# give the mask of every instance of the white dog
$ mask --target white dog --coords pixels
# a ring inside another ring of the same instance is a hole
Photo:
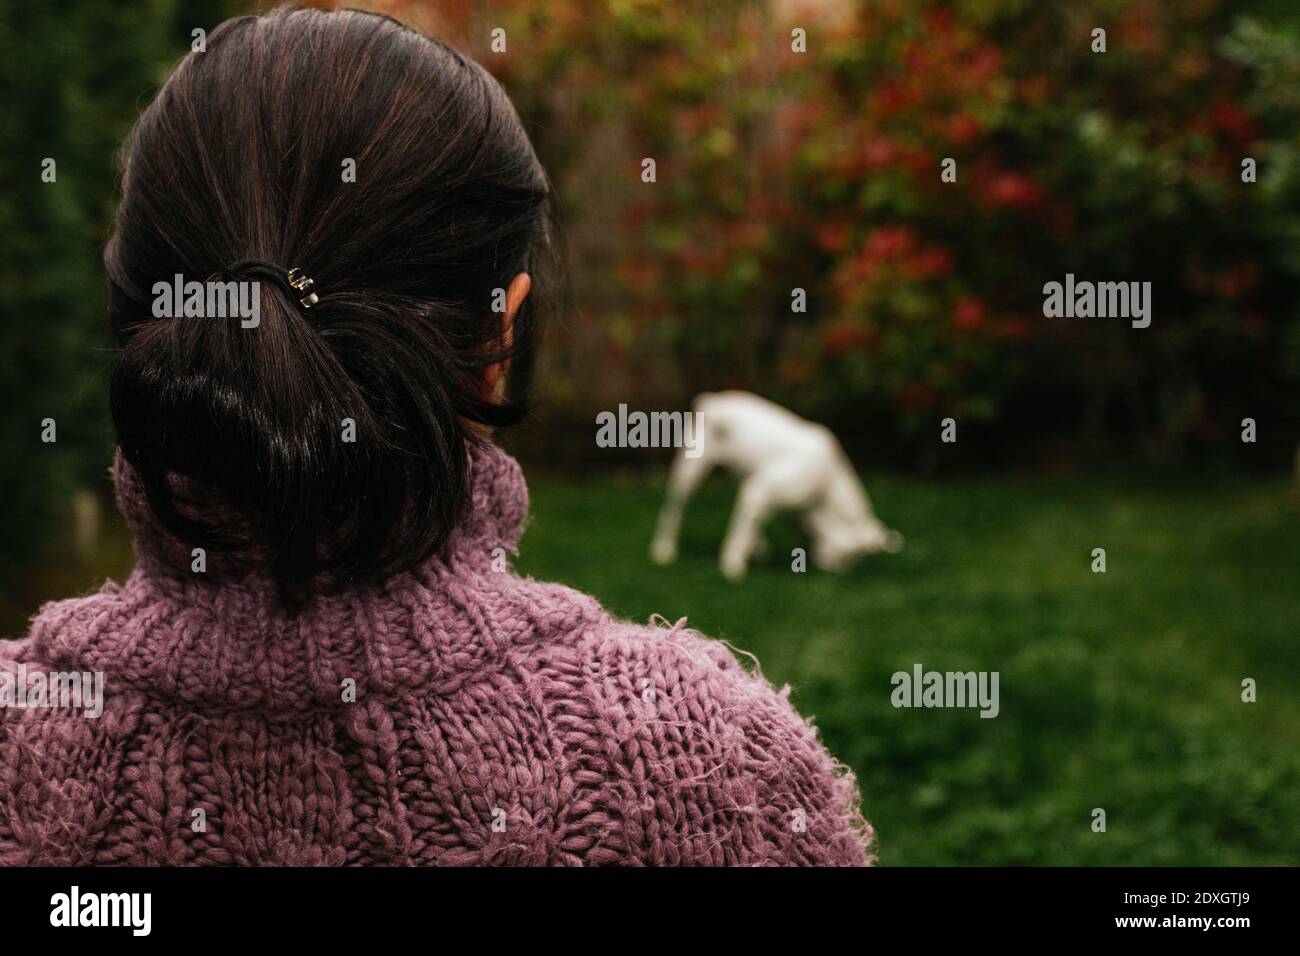
[[[751,555],[762,546],[759,529],[775,510],[798,510],[812,538],[814,563],[823,570],[842,570],[858,555],[902,549],[903,538],[876,519],[867,495],[838,441],[827,427],[808,422],[776,404],[749,393],[730,391],[700,395],[694,404],[696,444],[691,457],[679,448],[671,469],[666,498],[651,547],[651,558],[658,564],[672,563],[677,556],[677,539],[686,502],[713,466],[725,467],[743,478],[721,554],[720,566],[725,577],[734,580],[744,577]]]

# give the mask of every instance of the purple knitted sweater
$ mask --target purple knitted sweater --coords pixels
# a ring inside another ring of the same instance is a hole
[[[860,815],[855,780],[820,745],[815,732],[767,682],[746,672],[726,648],[683,627],[639,626],[612,619],[593,599],[565,587],[522,578],[500,568],[515,549],[526,516],[527,491],[517,462],[493,445],[471,451],[472,513],[438,557],[375,588],[313,599],[296,619],[282,614],[270,579],[247,562],[209,555],[206,573],[191,572],[189,552],[153,522],[133,471],[119,459],[114,471],[119,503],[136,535],[137,566],[124,585],[109,582],[96,595],[46,604],[24,640],[0,645],[0,671],[104,672],[106,701],[98,719],[71,708],[0,708],[0,864],[400,864],[859,864],[869,861],[872,832]]]

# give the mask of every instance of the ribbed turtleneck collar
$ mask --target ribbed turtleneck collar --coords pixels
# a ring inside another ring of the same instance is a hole
[[[465,522],[452,535],[436,559],[446,564],[468,563],[476,566],[497,547],[513,554],[521,536],[528,509],[527,488],[518,463],[496,445],[484,442],[467,445],[471,502]],[[156,573],[194,574],[191,548],[162,527],[149,507],[140,477],[119,451],[115,456],[111,471],[118,505],[133,534],[138,562]],[[207,568],[202,579],[217,585],[240,580],[255,586],[264,575],[265,558],[257,552],[225,554],[214,552],[204,556]],[[244,521],[238,514],[207,498],[191,485],[177,483],[183,500],[201,502],[196,506],[206,520],[237,526]]]
[[[517,462],[490,444],[470,450],[472,503],[467,521],[453,535],[443,553],[413,571],[394,576],[380,585],[315,596],[293,617],[284,610],[267,575],[255,569],[219,576],[190,573],[187,553],[157,525],[144,504],[142,488],[120,461],[115,469],[119,501],[136,534],[138,563],[123,586],[111,582],[95,595],[47,604],[32,622],[30,637],[38,653],[61,670],[104,671],[110,698],[115,689],[132,688],[190,705],[259,710],[276,715],[342,705],[349,680],[360,699],[379,699],[456,686],[517,647],[560,629],[571,633],[601,616],[595,601],[567,589],[515,577],[500,559],[515,550],[527,512],[527,491]]]

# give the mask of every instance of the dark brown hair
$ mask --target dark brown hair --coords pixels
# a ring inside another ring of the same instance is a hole
[[[483,68],[450,48],[384,17],[360,12],[278,9],[264,16],[233,18],[212,31],[205,51],[187,55],[129,135],[117,226],[105,252],[116,353],[109,397],[120,450],[140,476],[157,520],[186,543],[226,551],[261,549],[290,606],[298,606],[315,588],[381,580],[436,553],[465,512],[468,494],[466,442],[477,440],[465,421],[500,427],[520,420],[532,365],[534,322],[527,301],[515,316],[509,348],[492,297],[547,246],[547,179],[507,95]],[[261,322],[246,329],[238,319],[155,318],[150,307],[154,282],[218,278],[230,264],[243,259],[266,260],[311,276],[320,300],[306,312],[276,283],[261,284]],[[198,481],[247,518],[246,531],[199,519],[175,501],[173,475]],[[483,396],[483,368],[509,357],[508,401],[498,404]],[[355,421],[355,443],[343,442],[343,419]],[[344,182],[343,163],[355,160],[355,182]]]

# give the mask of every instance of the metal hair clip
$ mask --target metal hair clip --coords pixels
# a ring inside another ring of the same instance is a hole
[[[318,302],[318,296],[310,291],[314,286],[314,281],[304,275],[298,267],[293,267],[287,272],[288,281],[295,291],[301,294],[300,303],[304,309],[308,309]]]

